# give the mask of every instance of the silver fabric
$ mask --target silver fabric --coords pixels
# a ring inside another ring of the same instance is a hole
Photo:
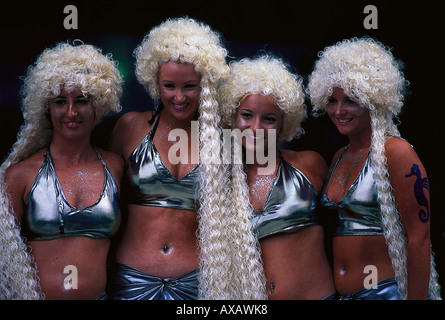
[[[300,227],[320,224],[316,214],[317,198],[317,194],[312,184],[309,180],[303,173],[280,157],[280,163],[277,172],[266,200],[262,212],[254,212],[254,216],[250,219],[258,239],[287,230]]]
[[[375,289],[368,289],[364,288],[360,290],[349,295],[343,296],[339,296],[339,300],[402,300],[401,296],[399,292],[397,283],[394,278],[389,278],[377,282]]]
[[[167,169],[164,164],[152,141],[160,117],[159,115],[151,130],[136,149],[132,153],[127,161],[127,178],[125,188],[125,198],[128,203],[146,206],[166,207],[177,209],[197,210],[197,197],[198,166],[196,166],[182,178],[178,179],[171,174]]]
[[[198,299],[198,269],[192,271],[178,278],[161,278],[151,275],[133,267],[123,264],[116,263],[114,267],[116,268],[113,280],[113,287],[111,295],[113,300],[194,300]]]
[[[336,230],[333,235],[336,236],[359,235],[383,235],[383,228],[379,202],[378,202],[374,178],[373,176],[374,172],[372,165],[371,158],[369,153],[360,172],[353,183],[338,204],[335,203],[327,197],[327,191],[329,182],[332,178],[332,173],[340,160],[343,154],[339,158],[329,173],[327,181],[321,199],[321,204],[330,211],[336,212],[338,220]]]
[[[76,236],[85,236],[93,238],[109,238],[115,227],[116,220],[120,214],[119,197],[119,193],[117,185],[111,172],[106,165],[99,153],[96,151],[98,157],[104,168],[104,185],[99,199],[92,205],[83,209],[79,209],[74,207],[69,204],[65,196],[55,171],[53,163],[48,149],[47,148],[46,157],[34,181],[27,198],[24,218],[22,224],[22,234],[28,241],[45,240],[49,240],[63,237]]]

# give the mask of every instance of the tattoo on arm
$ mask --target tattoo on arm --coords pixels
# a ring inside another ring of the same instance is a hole
[[[429,222],[429,215],[430,217],[429,208],[429,203],[427,197],[426,198],[423,188],[429,190],[428,178],[426,177],[422,178],[420,170],[418,164],[413,164],[410,174],[405,175],[406,178],[410,177],[414,175],[416,178],[414,185],[414,194],[419,205],[425,207],[426,211],[421,209],[418,214],[419,220],[423,223]]]

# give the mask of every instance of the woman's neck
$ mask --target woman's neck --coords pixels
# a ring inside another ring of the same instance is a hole
[[[256,153],[253,157],[253,163],[246,163],[246,169],[251,173],[258,175],[269,175],[274,174],[278,166],[280,158],[278,149],[274,154],[270,155],[266,149],[263,159],[260,159]]]
[[[183,129],[187,131],[189,131],[190,130],[192,121],[196,121],[198,120],[198,116],[197,112],[196,115],[192,118],[185,120],[179,120],[174,117],[170,114],[164,110],[160,115],[160,117],[159,121],[161,125],[161,127],[164,127],[171,130],[174,129]]]
[[[61,141],[56,138],[51,141],[49,148],[50,148],[51,158],[57,158],[62,159],[68,164],[74,164],[83,162],[89,159],[93,156],[96,157],[94,149],[89,140],[85,141]]]
[[[351,152],[365,149],[369,149],[371,144],[371,132],[366,132],[366,133],[358,135],[350,136],[348,136],[349,140],[349,149]]]

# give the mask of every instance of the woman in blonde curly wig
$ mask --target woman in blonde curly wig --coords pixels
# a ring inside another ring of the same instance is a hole
[[[228,193],[228,171],[224,169],[221,159],[221,131],[219,125],[220,119],[216,97],[217,84],[229,73],[225,59],[228,51],[222,46],[220,36],[207,25],[188,18],[176,18],[167,20],[152,29],[135,51],[137,78],[155,100],[161,102],[154,112],[129,112],[120,118],[113,132],[111,148],[123,156],[127,163],[125,199],[128,205],[128,222],[117,248],[116,276],[114,282],[114,299],[232,299],[230,283],[230,259],[227,254],[225,233],[227,216],[230,212],[223,196]],[[175,148],[179,145],[186,146],[180,150]],[[176,133],[180,140],[174,141]]]
[[[60,43],[53,48],[47,49],[39,56],[35,64],[29,67],[22,91],[24,123],[18,134],[18,139],[1,168],[2,179],[5,189],[2,195],[2,216],[12,212],[21,228],[21,234],[29,247],[36,266],[42,291],[46,299],[95,299],[104,297],[106,281],[106,259],[110,244],[110,237],[118,227],[120,215],[118,199],[120,178],[124,164],[118,155],[92,147],[90,140],[92,129],[109,112],[117,112],[121,109],[119,99],[122,92],[122,79],[113,60],[91,45]],[[11,257],[9,261],[2,258],[4,264],[12,263],[16,273],[28,267],[25,279],[30,283],[35,276],[35,270],[29,268],[29,261],[22,256],[26,253],[18,252],[24,262],[18,263],[20,257]],[[13,230],[8,226],[10,241],[16,242],[14,246],[24,250],[25,245],[17,242],[17,238],[10,235]],[[66,285],[66,276],[73,271],[72,285]],[[36,285],[28,285],[22,291],[29,286],[29,291],[36,290]],[[12,214],[5,220],[10,223]]]
[[[332,296],[335,292],[332,275],[324,249],[323,230],[316,212],[317,194],[321,189],[327,170],[326,164],[320,155],[311,151],[277,150],[277,144],[283,141],[288,141],[302,134],[301,122],[306,118],[302,80],[290,72],[287,67],[280,59],[265,54],[254,59],[244,59],[230,64],[231,73],[219,90],[224,123],[226,127],[231,128],[241,136],[235,135],[235,141],[240,141],[244,153],[255,152],[253,161],[244,158],[244,163],[239,159],[241,155],[239,142],[233,143],[232,186],[233,220],[231,229],[240,239],[238,243],[234,242],[231,247],[231,254],[234,258],[234,276],[240,283],[239,289],[243,297],[255,297],[274,299],[322,299]],[[266,162],[257,157],[261,149],[268,155]]]
[[[335,154],[322,198],[323,205],[337,213],[338,221],[334,237],[334,277],[337,290],[344,299],[440,299],[440,293],[430,244],[429,193],[425,169],[414,150],[400,135],[393,121],[402,108],[406,82],[398,64],[389,49],[374,39],[366,37],[341,41],[321,52],[309,80],[308,89],[315,113],[326,111],[340,133],[348,136],[350,144]],[[373,280],[364,279],[371,271]]]

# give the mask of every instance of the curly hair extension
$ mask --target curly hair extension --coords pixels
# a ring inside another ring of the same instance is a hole
[[[34,266],[33,258],[29,252],[29,250],[22,238],[14,215],[4,188],[4,171],[0,169],[0,226],[1,230],[0,235],[0,275],[0,300],[40,300],[44,297],[40,287],[36,269]]]
[[[82,43],[78,45],[71,45],[67,43],[60,43],[53,48],[44,50],[34,65],[29,67],[21,93],[23,97],[22,104],[24,122],[19,131],[17,140],[13,145],[11,150],[1,167],[0,222],[1,253],[0,266],[2,277],[0,277],[0,298],[11,299],[43,299],[36,269],[28,248],[20,235],[20,229],[15,219],[12,207],[4,189],[4,173],[10,165],[24,160],[49,143],[52,138],[53,130],[48,115],[48,104],[51,99],[58,96],[63,88],[69,91],[78,88],[90,98],[95,108],[96,124],[109,112],[117,112],[121,110],[119,102],[122,91],[122,79],[114,61],[109,56],[104,56],[99,49]]]
[[[371,119],[371,128],[372,132],[370,151],[378,200],[380,205],[384,234],[399,290],[402,298],[407,299],[407,240],[389,178],[385,153],[385,143],[388,136],[400,137],[400,133],[392,120],[400,113],[403,103],[405,86],[409,83],[405,80],[400,66],[393,56],[389,49],[379,42],[368,37],[343,40],[319,53],[319,58],[312,73],[309,78],[308,90],[313,106],[313,113],[316,117],[325,111],[328,98],[335,87],[342,88],[347,95],[369,110]],[[438,276],[435,268],[433,252],[431,250],[431,263],[429,291],[430,299],[440,299],[440,287],[437,281]]]
[[[227,167],[220,163],[221,131],[219,127],[218,103],[215,99],[216,93],[216,87],[207,85],[202,81],[200,113],[200,159],[199,182],[200,206],[198,219],[199,223],[198,238],[200,245],[200,293],[201,299],[214,300],[221,300],[234,299],[232,292],[233,288],[230,276],[231,258],[228,249],[230,243],[227,234],[230,209],[230,205],[224,197],[228,194],[229,180],[227,174]]]
[[[385,115],[374,110],[370,112],[372,133],[371,142],[371,159],[374,170],[374,176],[378,201],[379,201],[385,239],[388,246],[388,251],[395,274],[395,278],[398,285],[399,291],[404,300],[407,296],[407,270],[406,266],[407,252],[407,246],[405,233],[400,216],[397,210],[397,206],[390,182],[387,167],[387,160],[385,156],[385,145],[387,134],[387,127]]]
[[[252,229],[252,226],[249,219],[253,216],[253,209],[250,203],[249,190],[247,183],[247,177],[244,171],[244,165],[240,164],[232,164],[232,201],[233,211],[232,216],[233,222],[231,231],[237,236],[232,244],[235,263],[234,278],[239,280],[238,292],[235,294],[239,299],[250,300],[267,300],[266,285],[266,279],[262,262],[260,245],[258,240]]]

